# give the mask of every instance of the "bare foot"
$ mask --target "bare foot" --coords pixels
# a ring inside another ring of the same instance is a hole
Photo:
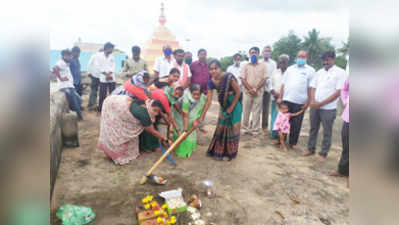
[[[280,141],[278,140],[273,140],[272,143],[274,145],[280,145]]]
[[[302,155],[306,157],[309,156],[316,154],[315,153],[308,151]]]
[[[223,158],[222,158],[215,156],[212,158],[217,161],[223,161]]]
[[[297,150],[295,151],[299,150],[297,151],[301,150],[300,147],[299,147],[296,145],[292,145],[290,146],[292,150]]]
[[[226,162],[231,160],[228,158],[230,157],[223,157],[222,160]]]
[[[96,115],[98,117],[102,116],[101,115],[101,112],[97,112]]]
[[[284,152],[288,152],[288,150],[284,144],[281,144],[280,147]]]
[[[201,128],[197,129],[202,133],[206,134],[207,132],[205,129]]]
[[[322,163],[326,161],[326,157],[320,156],[317,157],[317,162]]]
[[[336,171],[329,173],[329,176],[338,177],[343,177],[345,176]]]
[[[250,136],[253,135],[249,132],[248,131],[244,131],[243,134],[243,136]]]

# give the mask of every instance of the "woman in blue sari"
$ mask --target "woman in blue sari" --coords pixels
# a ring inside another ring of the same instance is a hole
[[[217,126],[213,137],[207,152],[209,156],[214,157],[215,159],[220,161],[225,159],[229,161],[236,157],[238,153],[241,123],[242,107],[242,100],[240,88],[236,79],[232,73],[223,73],[221,70],[221,66],[219,60],[212,60],[208,65],[210,73],[212,77],[208,84],[207,102],[200,118],[196,121],[196,125],[202,122],[212,102],[213,91],[216,90],[218,95],[218,100],[221,108],[220,109]]]

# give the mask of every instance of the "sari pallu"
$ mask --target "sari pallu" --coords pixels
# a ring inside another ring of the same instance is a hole
[[[228,73],[223,76],[218,87],[215,86],[211,80],[210,83],[209,88],[217,90],[218,94],[218,99],[221,106],[219,113],[218,123],[211,142],[207,152],[209,156],[213,156],[221,159],[224,157],[228,157],[230,160],[236,157],[238,153],[241,123],[242,109],[242,98],[240,95],[240,99],[235,106],[233,111],[228,115],[226,111],[233,102],[234,101],[235,93],[228,93],[232,91],[232,81],[235,80],[234,75]]]
[[[194,100],[191,95],[191,92],[187,91],[184,96],[182,100],[179,102],[181,106],[182,111],[188,114],[189,118],[188,125],[188,131],[192,128],[194,121],[200,117],[205,105],[206,101],[206,96],[202,94],[199,100],[197,101]],[[190,157],[192,153],[197,147],[197,134],[195,129],[175,150],[176,155],[180,157]],[[180,113],[175,109],[171,111],[180,130],[184,130],[184,121]],[[178,134],[175,130],[173,133],[173,140],[176,141],[178,137]]]
[[[101,116],[100,134],[98,142],[98,148],[100,149],[117,164],[123,165],[128,163],[139,156],[139,135],[143,132],[144,128],[140,120],[133,116],[129,109],[131,104],[130,97],[123,95],[110,95],[105,99]],[[146,103],[147,111],[151,104],[151,102],[149,99]],[[151,115],[151,119],[153,122],[153,118]]]

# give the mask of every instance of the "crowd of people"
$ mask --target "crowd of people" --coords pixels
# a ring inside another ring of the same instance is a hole
[[[277,62],[271,59],[272,47],[267,45],[262,51],[257,47],[249,48],[248,61],[238,53],[233,55],[233,63],[223,72],[220,62],[215,59],[208,62],[206,49],[199,49],[197,53],[198,60],[193,61],[191,52],[186,52],[182,49],[173,49],[168,45],[163,46],[163,56],[157,58],[153,69],[149,68],[147,62],[140,57],[140,46],[132,46],[132,57],[124,62],[122,75],[124,79],[123,85],[116,87],[115,77],[114,44],[107,42],[101,51],[93,55],[88,64],[88,72],[91,79],[91,86],[88,109],[97,111],[101,118],[100,133],[98,147],[117,164],[126,164],[137,158],[141,153],[159,151],[162,146],[168,146],[184,132],[194,130],[179,146],[175,152],[178,157],[189,157],[197,147],[197,139],[201,132],[205,132],[204,121],[215,95],[220,106],[217,124],[207,152],[208,156],[220,161],[229,161],[238,156],[240,134],[256,137],[263,135],[269,136],[273,144],[278,145],[284,151],[288,151],[287,142],[289,149],[296,151],[300,150],[298,144],[304,115],[309,107],[310,132],[306,150],[302,156],[310,156],[315,154],[320,125],[324,126],[321,150],[316,160],[324,163],[329,153],[337,111],[337,105],[340,97],[345,108],[342,117],[344,124],[342,131],[342,143],[343,149],[338,169],[332,176],[349,176],[349,77],[346,71],[335,65],[336,56],[334,51],[327,51],[322,54],[323,68],[317,71],[307,63],[308,53],[304,49],[298,52],[294,65],[289,65],[289,56],[285,54],[280,55]],[[61,51],[62,58],[54,67],[54,71],[60,83],[60,90],[65,93],[72,110],[76,111],[79,120],[83,120],[81,110],[83,110],[81,97],[82,93],[79,57],[80,49],[75,46],[72,51],[66,50]],[[97,94],[100,98],[97,105]]]

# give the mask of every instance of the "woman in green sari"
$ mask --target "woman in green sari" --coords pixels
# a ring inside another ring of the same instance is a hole
[[[172,109],[175,109],[178,99],[182,97],[184,91],[183,87],[167,87],[163,90],[157,90],[154,92],[162,92],[165,96],[165,104],[168,104],[167,110],[169,110],[168,117],[173,119],[173,125],[175,121],[172,115]],[[149,153],[157,151],[160,152],[160,145],[159,141],[155,136],[148,132],[144,131],[140,136],[140,150],[144,152]],[[168,119],[158,116],[155,121],[154,126],[161,134],[167,136]],[[181,130],[179,129],[179,135]]]
[[[242,110],[242,100],[240,88],[236,79],[232,73],[223,73],[221,70],[221,63],[217,60],[212,60],[208,65],[210,73],[212,77],[208,84],[208,91],[206,104],[200,118],[194,122],[194,126],[203,121],[204,117],[212,102],[212,97],[215,89],[217,91],[220,108],[218,122],[212,140],[208,149],[208,155],[215,158],[217,160],[227,160],[229,161],[236,157],[238,153],[240,134],[240,130]]]
[[[193,127],[193,123],[200,117],[205,105],[206,101],[206,96],[201,93],[201,89],[198,84],[194,84],[190,87],[190,91],[186,91],[184,97],[177,102],[177,107],[172,109],[172,113],[179,128],[179,130],[183,130],[185,131],[189,130]],[[180,157],[190,157],[192,153],[197,147],[197,134],[195,129],[177,148],[175,151],[176,155]],[[173,133],[173,140],[175,141],[180,135],[175,131]]]

